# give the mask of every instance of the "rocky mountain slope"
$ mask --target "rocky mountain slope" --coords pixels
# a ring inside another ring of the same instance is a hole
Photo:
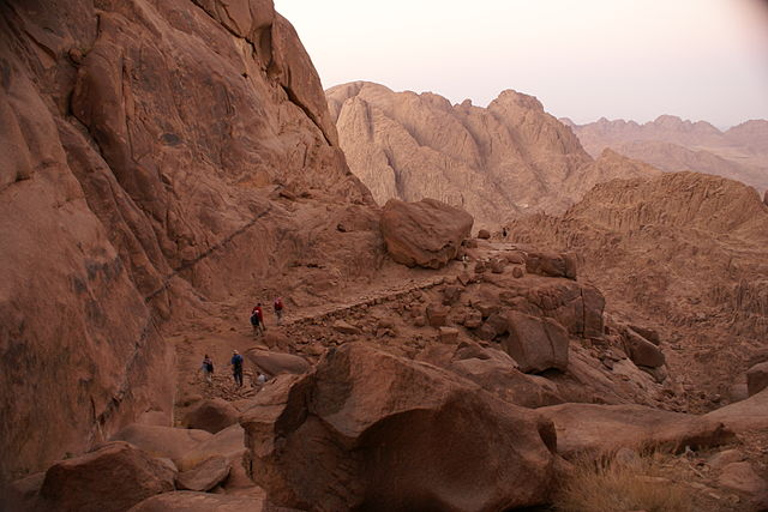
[[[698,172],[713,174],[740,181],[756,188],[762,193],[768,188],[768,121],[762,120],[748,121],[723,132],[710,124],[702,121],[693,123],[674,116],[665,115],[642,125],[632,121],[600,119],[596,122],[583,125],[576,125],[568,119],[561,120],[573,129],[587,152],[594,156],[599,155],[606,147],[628,157],[646,162],[666,171],[692,170]]]
[[[173,347],[164,340],[163,325],[205,307],[205,301],[237,296],[245,304],[256,294],[276,292],[303,283],[296,300],[312,301],[320,289],[373,273],[383,253],[378,230],[371,231],[370,194],[347,169],[317,75],[291,25],[275,12],[271,2],[167,1],[139,0],[97,2],[65,0],[53,6],[13,0],[0,4],[0,248],[0,434],[0,475],[3,479],[89,447],[147,411],[170,417],[174,392]]]
[[[433,93],[394,92],[381,85],[365,82],[357,82],[333,87],[326,92],[332,117],[336,120],[341,144],[351,169],[369,187],[378,203],[383,205],[390,198],[412,201],[430,197],[464,208],[474,216],[478,225],[498,227],[505,217],[517,212],[541,211],[561,212],[597,182],[616,177],[634,177],[645,173],[649,167],[623,161],[615,155],[593,161],[582,148],[570,130],[548,113],[537,99],[511,90],[505,91],[486,108],[477,107],[466,101],[459,105],[451,105],[447,99]]]
[[[751,187],[723,178],[686,172],[663,175],[650,180],[618,180],[598,185],[561,217],[538,215],[516,221],[510,226],[513,240],[575,252],[580,255],[584,276],[601,289],[619,317],[629,314],[644,320],[672,341],[671,365],[686,369],[690,383],[696,382],[702,393],[701,408],[708,409],[721,402],[741,398],[743,391],[731,385],[744,383],[743,375],[753,358],[763,352],[768,331],[768,300],[765,277],[768,273],[768,208]]]

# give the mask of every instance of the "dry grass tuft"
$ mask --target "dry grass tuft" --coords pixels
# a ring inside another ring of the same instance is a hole
[[[637,455],[633,452],[631,457],[626,457],[626,451],[618,456],[614,453],[594,458],[574,461],[574,468],[568,480],[555,498],[555,509],[564,512],[621,512],[641,510],[647,512],[692,512],[690,490],[686,487],[660,476],[660,458],[653,454]]]

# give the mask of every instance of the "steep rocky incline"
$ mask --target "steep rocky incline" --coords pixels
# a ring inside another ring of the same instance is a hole
[[[245,296],[265,287],[280,288],[297,284],[296,269],[307,269],[303,289],[309,298],[323,279],[313,279],[313,272],[334,276],[337,282],[374,271],[383,251],[369,192],[347,168],[316,72],[290,24],[275,12],[271,1],[165,0],[101,1],[63,0],[53,3],[14,1],[0,3],[0,387],[0,453],[0,479],[40,467],[54,458],[85,449],[146,411],[163,411],[168,419],[173,395],[172,348],[162,340],[162,324],[215,298]]]
[[[636,165],[617,165],[617,160],[597,166],[582,148],[572,131],[546,112],[538,99],[510,90],[503,92],[485,108],[473,106],[468,100],[458,106],[433,93],[394,92],[381,85],[365,82],[355,82],[334,87],[326,91],[330,110],[337,123],[341,146],[352,170],[371,190],[377,202],[382,205],[392,198],[410,201],[431,197],[464,208],[474,216],[478,225],[497,228],[502,221],[514,213],[541,210],[561,212],[588,189],[583,185],[617,177],[634,177],[639,174]]]
[[[646,322],[671,340],[671,364],[673,371],[689,375],[688,385],[695,385],[702,390],[702,408],[710,408],[720,401],[743,398],[744,372],[749,368],[751,359],[765,349],[768,332],[768,296],[766,292],[768,269],[768,208],[751,187],[719,177],[683,172],[663,175],[651,180],[619,180],[597,186],[561,217],[538,215],[512,223],[510,237],[518,241],[572,251],[581,255],[582,275],[594,283],[605,293],[614,315]]]

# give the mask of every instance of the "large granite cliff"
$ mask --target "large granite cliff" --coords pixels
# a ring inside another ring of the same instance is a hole
[[[259,285],[268,285],[305,260],[321,256],[337,275],[352,276],[374,266],[364,258],[375,258],[380,244],[376,233],[362,229],[343,234],[371,245],[371,250],[344,253],[335,226],[350,208],[367,209],[370,194],[347,169],[316,71],[289,22],[276,13],[271,0],[98,0],[18,1],[0,3],[0,390],[0,477],[4,479],[35,469],[68,452],[81,451],[147,411],[158,411],[170,419],[173,393],[173,350],[163,338],[162,325],[209,298],[249,295]],[[323,252],[335,246],[338,257]]]

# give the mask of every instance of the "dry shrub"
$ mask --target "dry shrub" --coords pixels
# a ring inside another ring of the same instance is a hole
[[[692,512],[690,489],[660,476],[660,454],[646,453],[638,456],[633,452],[634,456],[630,458],[618,457],[613,453],[594,458],[584,458],[574,461],[573,470],[555,498],[555,509],[564,512],[622,512],[640,510],[647,512]]]

